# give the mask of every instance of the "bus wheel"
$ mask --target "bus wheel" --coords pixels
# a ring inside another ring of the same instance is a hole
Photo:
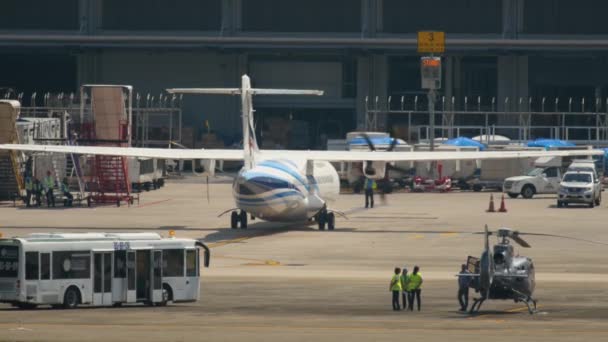
[[[69,309],[73,309],[77,307],[80,302],[80,295],[78,291],[75,287],[71,287],[69,288],[68,288],[64,296],[64,300],[63,304],[64,308]]]
[[[165,284],[163,284],[162,289],[162,298],[161,302],[157,303],[157,306],[166,306],[169,301],[172,300],[172,293],[170,288],[169,285]]]

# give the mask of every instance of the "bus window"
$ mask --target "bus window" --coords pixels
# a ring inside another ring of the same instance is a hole
[[[168,249],[163,251],[163,277],[184,277],[184,249]]]
[[[197,276],[197,266],[196,268],[197,261],[196,263],[197,255],[196,250],[186,250],[186,276],[189,277],[193,277]]]
[[[114,278],[126,278],[126,251],[124,250],[118,250],[120,251],[115,251],[114,260]]]
[[[0,246],[0,278],[17,278],[18,274],[19,264],[19,250],[17,246]]]
[[[40,279],[43,280],[49,280],[50,278],[51,271],[50,270],[50,253],[41,253],[40,256],[40,271]]]
[[[38,280],[39,276],[39,252],[25,252],[25,274],[26,280]]]
[[[53,279],[90,279],[91,275],[90,264],[90,252],[86,251],[59,251],[57,252],[53,252],[52,271],[53,275]]]

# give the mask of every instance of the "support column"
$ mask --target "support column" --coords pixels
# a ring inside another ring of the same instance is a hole
[[[357,103],[357,129],[366,129],[366,109],[365,98],[368,97],[369,101],[368,105],[369,109],[385,111],[388,109],[387,99],[388,93],[388,57],[381,55],[372,55],[358,58],[357,87],[357,92],[358,96]],[[385,131],[387,128],[387,115],[382,113],[377,115],[377,125],[375,128],[379,131]],[[376,104],[376,97],[379,99]]]
[[[101,26],[102,20],[102,1],[92,0],[79,0],[78,2],[79,24],[80,22],[79,29],[80,34],[89,35],[94,35]]]
[[[445,76],[442,83],[442,89],[444,99],[439,98],[439,108],[444,111],[442,117],[442,125],[450,127],[454,125],[454,115],[453,113],[454,107],[452,103],[453,90],[454,74],[454,67],[453,63],[455,57],[451,56],[444,57],[445,72],[444,74]],[[453,133],[451,128],[446,131],[442,131],[442,136],[445,137],[452,138]],[[446,102],[442,102],[443,99]]]
[[[523,0],[503,0],[502,6],[503,32],[503,38],[512,39],[517,39],[519,35],[523,30],[524,10],[524,5]]]
[[[382,30],[382,14],[383,0],[361,0],[361,33],[362,37],[373,37]]]
[[[222,2],[222,16],[221,31],[221,35],[226,36],[232,36],[241,29],[240,19],[241,17],[242,0],[226,0]]]
[[[357,58],[357,89],[356,112],[356,131],[364,131],[366,124],[366,117],[367,113],[366,108],[366,104],[365,100],[368,95],[369,97],[370,81],[369,77],[370,61],[370,56],[362,56]]]
[[[498,111],[503,111],[510,112],[520,110],[518,100],[522,97],[526,103],[529,95],[528,86],[528,56],[498,56],[498,83],[497,87],[498,91],[497,104]],[[514,116],[506,116],[498,121],[499,123],[510,124],[516,124],[518,119]],[[507,102],[504,100],[508,98]]]
[[[100,78],[99,56],[99,52],[93,50],[84,52],[77,56],[77,88],[84,84],[98,83],[102,80]]]

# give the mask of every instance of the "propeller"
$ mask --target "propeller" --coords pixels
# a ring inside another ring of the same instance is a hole
[[[365,133],[361,133],[360,135],[366,142],[368,146],[371,151],[376,151],[377,149],[369,135]],[[373,166],[372,161],[367,161],[366,164],[365,173],[369,175],[375,175],[376,171],[374,167]],[[391,141],[389,147],[385,150],[388,152],[393,151],[398,143],[398,139],[394,138],[391,138]],[[400,169],[394,168],[390,163],[386,163],[388,168],[393,168],[397,170],[401,171]]]

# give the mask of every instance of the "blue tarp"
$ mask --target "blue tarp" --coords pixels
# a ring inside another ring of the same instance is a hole
[[[444,142],[443,143],[443,144],[455,146],[459,146],[478,147],[480,151],[481,150],[485,150],[486,146],[480,142],[466,137],[459,137],[457,138],[451,139]]]
[[[545,139],[541,138],[533,141],[529,141],[527,144],[528,147],[542,147],[546,149],[553,147],[571,147],[576,145],[572,143],[567,141],[556,139]]]
[[[371,141],[373,145],[391,145],[393,141],[396,138],[386,137],[380,137],[376,138],[370,138]],[[352,139],[347,143],[350,145],[366,145],[368,144],[365,138],[361,137],[357,137]],[[399,145],[399,141],[395,144]]]

